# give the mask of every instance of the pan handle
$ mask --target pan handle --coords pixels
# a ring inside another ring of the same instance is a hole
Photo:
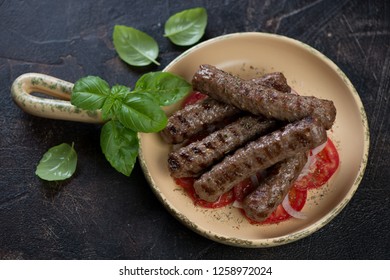
[[[74,121],[90,123],[103,123],[100,109],[93,111],[79,109],[70,103],[70,101],[73,85],[72,83],[47,75],[36,73],[27,73],[18,77],[13,83],[11,89],[11,94],[14,101],[21,109],[30,114],[41,117],[55,119]]]

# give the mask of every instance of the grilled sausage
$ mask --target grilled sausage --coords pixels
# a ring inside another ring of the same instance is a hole
[[[330,129],[335,119],[336,114],[336,110],[332,101],[317,98],[313,96],[302,96],[284,93],[269,87],[242,80],[239,78],[210,65],[201,65],[199,70],[194,75],[192,81],[193,88],[213,98],[225,103],[233,105],[243,110],[248,111],[254,114],[259,114],[268,117],[291,122],[302,119],[309,116],[313,117],[327,129]]]
[[[174,144],[180,143],[201,131],[205,129],[208,125],[219,122],[227,118],[237,115],[241,111],[234,106],[207,97],[205,100],[189,105],[170,116],[166,128],[160,133],[162,137],[167,143]],[[292,89],[287,84],[286,78],[279,72],[274,72],[252,80],[255,84],[270,86],[288,92]]]
[[[207,98],[199,102],[187,106],[173,114],[168,120],[168,125],[159,133],[167,143],[174,143],[172,144],[180,143],[203,130],[209,125],[223,120],[238,114],[240,110],[233,106],[223,103],[211,98]]]
[[[279,91],[287,93],[291,92],[291,87],[288,85],[286,77],[280,72],[273,72],[275,73],[270,73],[258,78],[251,79],[250,81],[256,84],[271,87]]]
[[[307,153],[300,153],[296,155],[280,162],[271,167],[271,171],[255,190],[245,197],[242,204],[246,215],[253,220],[260,222],[265,220],[281,203],[286,195],[287,195],[293,184],[301,172],[307,161]]]
[[[265,120],[264,118],[251,115],[242,117],[223,128],[212,133],[206,137],[190,144],[170,153],[168,157],[168,165],[171,175],[176,178],[185,177],[195,177],[200,176],[201,172],[221,159],[228,153],[238,148],[256,137],[264,134],[276,127],[277,122],[273,120]]]
[[[307,151],[324,143],[327,139],[326,131],[323,126],[318,124],[311,118],[304,119],[287,125],[281,129],[268,134],[250,142],[240,149],[236,150],[234,154],[226,156],[221,162],[217,164],[209,171],[204,173],[200,178],[195,181],[194,186],[196,192],[199,197],[207,201],[214,201],[222,194],[228,191],[239,182],[250,176],[259,170],[265,169],[280,161],[299,153]]]

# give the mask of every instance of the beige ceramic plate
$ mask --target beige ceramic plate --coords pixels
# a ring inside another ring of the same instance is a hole
[[[337,119],[329,136],[336,144],[340,157],[340,167],[328,185],[319,190],[309,192],[308,201],[302,211],[309,217],[304,220],[293,219],[274,225],[250,225],[238,210],[232,207],[217,209],[206,209],[195,206],[189,197],[174,182],[170,176],[167,167],[167,156],[171,147],[164,142],[158,134],[140,134],[140,161],[145,174],[154,192],[167,209],[183,223],[196,232],[218,242],[243,247],[265,247],[279,245],[294,241],[309,235],[321,228],[337,215],[349,201],[355,192],[362,178],[367,161],[369,142],[369,132],[365,112],[358,94],[349,80],[335,64],[313,48],[298,41],[281,36],[261,33],[239,33],[218,37],[200,44],[188,50],[167,66],[165,70],[179,75],[190,81],[198,66],[204,63],[211,64],[244,78],[251,78],[267,72],[280,71],[286,76],[290,85],[301,95],[312,95],[322,98],[333,100],[337,109]],[[177,105],[166,108],[168,115],[178,109]]]

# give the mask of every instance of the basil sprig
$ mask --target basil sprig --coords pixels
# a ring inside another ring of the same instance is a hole
[[[103,119],[107,121],[103,126],[100,137],[100,144],[103,152],[106,158],[115,169],[125,175],[130,176],[137,158],[139,145],[137,135],[138,132],[157,132],[163,129],[167,123],[167,117],[161,106],[171,105],[186,95],[191,90],[191,85],[182,78],[173,74],[166,72],[152,72],[144,75],[137,81],[134,90],[122,85],[116,85],[110,88],[107,82],[96,76],[89,76],[82,78],[76,82],[73,88],[71,99],[72,104],[82,109],[89,110],[101,109]]]
[[[170,17],[166,22],[164,28],[165,32],[164,36],[169,38],[174,44],[182,46],[187,46],[192,45],[199,41],[204,34],[207,23],[207,13],[205,8],[199,7],[185,10],[175,14]]]
[[[77,155],[74,149],[74,145],[70,146],[68,143],[64,143],[57,146],[50,148],[43,156],[38,165],[36,169],[36,175],[42,179],[49,181],[56,181],[63,180],[67,179],[71,177],[75,171],[77,164]]]

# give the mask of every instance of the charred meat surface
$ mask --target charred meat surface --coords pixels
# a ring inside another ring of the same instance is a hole
[[[286,77],[280,72],[274,72],[265,75],[259,78],[255,78],[248,81],[254,82],[253,83],[271,87],[279,91],[287,93],[291,92],[291,87],[288,85]]]
[[[270,172],[267,176],[253,192],[246,196],[242,204],[246,215],[251,219],[259,222],[263,221],[275,210],[277,206],[281,204],[283,200],[289,191],[305,165],[307,161],[307,153],[300,153],[276,164],[271,168]]]
[[[240,113],[239,109],[233,106],[226,104],[220,102],[211,98],[207,98],[203,100],[185,107],[174,114],[168,119],[168,123],[165,129],[160,132],[161,135],[166,142],[175,144],[180,143],[206,128],[209,125],[223,120],[226,118],[231,117]]]
[[[177,178],[184,177],[195,177],[200,175],[204,170],[223,158],[228,153],[237,149],[256,137],[268,133],[271,129],[276,128],[277,122],[273,120],[267,120],[261,117],[253,116],[251,115],[242,117],[223,128],[212,133],[201,140],[192,143],[177,150],[170,153],[168,157],[168,166],[172,176]]]
[[[257,115],[263,115],[267,117],[290,122],[299,120],[309,116],[313,117],[327,129],[330,129],[335,119],[336,114],[336,110],[332,101],[317,98],[313,96],[300,96],[279,91],[271,87],[249,81],[243,80],[222,70],[210,65],[201,65],[199,70],[194,75],[192,81],[193,88],[211,97],[224,103],[230,104],[242,110],[250,112]]]
[[[167,126],[160,134],[167,143],[174,144],[180,143],[206,128],[208,125],[216,123],[230,117],[237,115],[241,111],[233,105],[220,102],[211,98],[207,98],[199,102],[189,105],[173,114],[173,115],[169,117]],[[291,88],[288,86],[287,81],[283,74],[279,72],[276,72],[263,75],[264,76],[251,80],[256,84],[274,87],[279,90],[282,90],[286,92],[290,92]]]
[[[234,154],[226,156],[221,162],[213,166],[211,170],[203,174],[200,178],[195,181],[194,186],[196,192],[199,197],[207,201],[216,201],[220,195],[228,191],[235,185],[260,170],[265,169],[285,159],[300,153],[308,151],[318,146],[327,140],[326,131],[323,126],[319,125],[311,118],[305,118],[305,119],[289,124],[282,128],[259,138],[236,150]]]

